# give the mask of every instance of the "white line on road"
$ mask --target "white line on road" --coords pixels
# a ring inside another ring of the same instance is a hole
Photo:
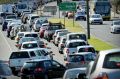
[[[5,37],[3,33],[0,31],[1,34],[6,43],[10,50],[11,53],[12,51],[12,50],[9,43],[8,42]]]

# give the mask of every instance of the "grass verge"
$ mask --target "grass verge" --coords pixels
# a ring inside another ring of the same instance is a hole
[[[106,50],[114,48],[115,47],[107,43],[96,38],[92,36],[91,35],[91,39],[88,40],[89,44],[90,44],[94,46],[96,50],[101,51],[102,50]],[[67,29],[71,32],[85,32],[85,30],[76,22],[74,22],[74,27],[73,24],[73,20],[69,19],[66,19],[65,22],[65,28]],[[54,18],[49,19],[50,22],[57,22],[55,23],[60,22],[63,24],[64,24],[64,19]]]
[[[0,0],[0,4],[4,4],[17,2],[19,0]]]

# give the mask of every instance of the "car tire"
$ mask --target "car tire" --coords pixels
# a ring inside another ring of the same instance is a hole
[[[29,77],[21,76],[21,79],[29,79]]]
[[[61,54],[63,54],[63,52],[61,51],[58,52]]]
[[[16,76],[19,74],[17,73],[19,72],[15,71],[15,68],[11,68],[13,75]]]

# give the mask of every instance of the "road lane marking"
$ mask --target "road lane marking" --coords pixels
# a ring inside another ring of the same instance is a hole
[[[7,45],[9,48],[10,52],[12,52],[12,50],[9,43],[8,42],[5,37],[1,30],[0,31],[0,32]]]

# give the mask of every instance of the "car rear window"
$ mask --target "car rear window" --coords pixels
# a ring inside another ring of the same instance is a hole
[[[77,48],[75,47],[86,45],[86,43],[84,42],[72,42],[74,43],[70,43],[68,47],[71,48]]]
[[[18,37],[20,37],[24,36],[24,33],[20,33],[19,32]]]
[[[77,62],[84,61],[84,56],[82,55],[70,55],[69,57],[69,61],[72,62]]]
[[[86,42],[87,38],[86,40],[86,35],[84,34],[74,34],[69,36],[69,40],[80,39],[85,40]]]
[[[31,43],[29,44],[24,44],[23,47],[24,48],[28,49],[33,48],[37,48],[38,47],[37,43]]]
[[[25,37],[38,37],[38,34],[26,34]]]
[[[10,59],[14,59],[23,58],[29,58],[28,52],[24,51],[20,51],[22,52],[13,52],[10,57]]]
[[[120,52],[117,53],[109,54],[105,56],[105,60],[103,66],[103,68],[114,69],[120,69]]]
[[[27,62],[22,66],[25,68],[32,68],[36,67],[38,63],[36,62]]]
[[[80,48],[78,52],[95,52],[95,49],[91,47],[87,48]]]

